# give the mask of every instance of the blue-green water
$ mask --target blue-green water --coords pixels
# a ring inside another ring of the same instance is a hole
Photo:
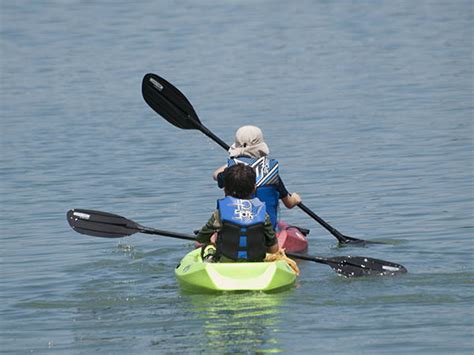
[[[6,353],[245,353],[268,352],[299,353],[472,353],[474,348],[473,235],[474,194],[473,153],[473,10],[471,1],[158,1],[2,1],[0,10],[1,122],[0,184],[1,192],[0,351]],[[309,262],[299,263],[302,273],[296,288],[277,294],[198,295],[181,293],[173,274],[174,266],[193,245],[179,240],[138,234],[118,241],[82,236],[70,230],[64,215],[69,208],[90,208],[118,213],[148,226],[188,233],[204,224],[221,193],[211,180],[211,172],[224,162],[226,152],[199,132],[178,130],[156,115],[141,98],[141,79],[146,72],[155,72],[178,86],[192,102],[205,125],[230,144],[235,130],[243,124],[260,125],[289,190],[301,193],[304,203],[342,232],[358,238],[387,240],[393,244],[366,248],[336,248],[335,239],[300,210],[282,211],[285,220],[311,229],[309,254],[322,256],[363,255],[403,263],[410,273],[399,278],[343,279],[326,266]]]

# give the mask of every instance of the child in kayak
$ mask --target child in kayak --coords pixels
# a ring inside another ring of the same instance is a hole
[[[218,200],[217,208],[206,224],[199,232],[196,239],[202,244],[212,244],[216,246],[215,250],[214,261],[263,261],[268,253],[277,253],[279,249],[274,229],[264,203],[254,196],[256,185],[256,173],[250,166],[242,164],[236,164],[224,170],[225,175],[223,179],[225,198]]]
[[[268,145],[264,142],[262,132],[258,127],[252,126],[243,126],[238,129],[235,135],[235,141],[229,149],[229,158],[227,164],[217,169],[213,174],[213,178],[217,181],[220,188],[224,187],[224,182],[226,174],[225,169],[236,164],[242,164],[251,166],[256,172],[256,195],[261,201],[265,202],[267,211],[270,217],[273,227],[277,229],[279,206],[280,198],[285,206],[290,209],[297,205],[301,202],[301,197],[296,193],[289,194],[283,183],[281,178],[278,173],[278,162],[274,159],[268,158],[269,150]]]

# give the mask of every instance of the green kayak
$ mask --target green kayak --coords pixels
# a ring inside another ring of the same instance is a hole
[[[185,256],[175,270],[175,274],[182,288],[189,290],[214,291],[270,291],[288,287],[294,284],[296,278],[296,274],[285,261],[281,260],[270,262],[239,262],[217,263],[203,262],[201,255],[201,249],[199,248],[192,251]]]

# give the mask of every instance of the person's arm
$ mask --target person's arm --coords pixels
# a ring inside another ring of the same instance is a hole
[[[270,215],[266,214],[265,224],[264,226],[265,244],[267,248],[267,252],[270,253],[274,253],[278,252],[279,248],[278,242],[275,233],[274,229],[269,216]]]
[[[222,225],[220,221],[220,218],[219,213],[216,209],[208,221],[200,230],[196,238],[197,241],[201,243],[207,244],[211,243],[211,238],[213,234],[221,230],[222,229]]]
[[[277,188],[281,199],[286,208],[290,209],[292,208],[301,202],[301,197],[296,193],[289,194],[289,193],[284,184],[281,178],[282,177],[279,177],[277,183]]]
[[[219,173],[223,172],[227,166],[227,165],[228,164],[224,165],[214,171],[213,175],[213,179],[216,181],[217,181]]]

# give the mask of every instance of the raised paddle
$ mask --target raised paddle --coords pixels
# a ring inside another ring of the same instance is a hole
[[[144,76],[142,83],[142,90],[143,98],[152,109],[176,127],[184,129],[198,129],[226,150],[228,150],[229,146],[202,124],[190,102],[180,91],[169,82],[155,74],[149,73]],[[363,246],[366,244],[386,244],[382,242],[372,241],[368,241],[344,235],[331,226],[302,203],[298,203],[298,207],[319,223],[335,237],[341,245],[352,244]]]
[[[67,212],[67,219],[72,229],[79,233],[97,237],[112,238],[119,238],[129,236],[138,232],[139,233],[158,235],[192,241],[197,241],[194,236],[185,234],[172,232],[146,227],[124,217],[111,213],[82,209],[72,209]],[[365,257],[350,256],[346,256],[327,258],[289,253],[285,253],[288,257],[311,261],[328,265],[337,273],[346,277],[375,276],[392,276],[406,273],[407,269],[402,265],[382,260]]]
[[[157,75],[149,73],[144,76],[142,84],[142,94],[145,101],[152,108],[170,123],[182,129],[195,129],[199,130],[217,143],[226,150],[230,149],[228,145],[215,135],[201,123],[192,105],[182,93],[170,83]]]

